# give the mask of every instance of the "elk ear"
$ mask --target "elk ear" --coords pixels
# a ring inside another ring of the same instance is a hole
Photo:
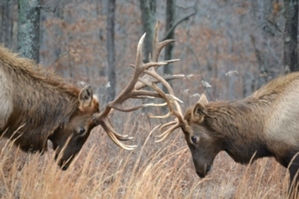
[[[77,85],[81,88],[83,88],[89,85],[87,83],[83,81],[79,81],[78,83],[77,81]]]
[[[203,105],[205,105],[209,103],[207,98],[205,94],[202,94],[200,97],[199,101],[197,102],[200,103]]]
[[[192,111],[191,116],[192,120],[196,121],[197,122],[203,122],[204,118],[207,114],[206,108],[205,107],[202,103],[198,102],[194,107]]]
[[[79,95],[80,108],[88,107],[92,105],[91,104],[93,99],[93,93],[90,85],[85,86],[80,92]]]

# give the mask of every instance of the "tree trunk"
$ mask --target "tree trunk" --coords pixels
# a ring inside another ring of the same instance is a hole
[[[12,34],[13,36],[12,29],[12,22],[13,4],[13,0],[2,0],[1,5],[1,20],[2,18],[1,27],[1,33],[0,42],[4,44],[6,47],[11,48],[13,45]]]
[[[144,52],[143,59],[144,57],[144,62],[148,62],[149,61],[148,58],[149,55],[152,51],[152,42],[154,31],[156,16],[156,0],[140,0],[140,5],[142,21],[143,28],[143,32],[147,33],[144,41]]]
[[[175,21],[175,16],[176,0],[167,0],[166,11],[166,23],[165,32],[168,33],[165,38],[166,39],[174,39],[175,35],[175,29],[173,28]],[[164,58],[165,60],[169,60],[173,58],[173,54],[174,44],[173,42],[165,47],[165,54]],[[165,75],[169,75],[173,74],[173,69],[172,64],[167,64],[169,65],[164,66],[163,70],[164,74]],[[163,88],[164,90],[167,88]],[[171,81],[170,84],[171,86]]]
[[[298,23],[298,0],[284,0],[284,4],[285,10],[284,14],[285,18],[285,25],[283,38],[284,44],[284,51],[283,58],[284,68],[287,73],[290,72],[297,71],[299,70],[298,63],[298,50],[297,45]]]
[[[108,94],[107,99],[108,102],[114,99],[115,98],[116,84],[115,64],[115,55],[114,32],[115,11],[115,0],[109,0],[108,6],[107,19],[107,43],[106,41],[107,49],[107,56],[108,64],[106,69],[106,73],[108,77],[108,81],[110,86],[107,86],[107,90]]]
[[[40,23],[40,0],[33,0],[29,1],[25,0],[18,0],[18,10],[19,8],[18,14],[19,12],[18,19],[18,35],[17,48],[19,53],[23,56],[34,60],[35,60],[37,64],[39,61],[39,51],[40,43],[39,39]]]

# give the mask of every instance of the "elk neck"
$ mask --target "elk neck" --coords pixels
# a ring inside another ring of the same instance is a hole
[[[15,138],[20,136],[16,143],[21,143],[26,148],[33,148],[39,150],[43,150],[48,137],[59,125],[63,125],[64,122],[67,122],[72,115],[77,109],[78,105],[78,95],[81,90],[70,84],[50,70],[44,67],[38,66],[28,59],[19,57],[13,53],[0,47],[0,75],[6,78],[5,84],[2,85],[2,93],[9,93],[9,98],[11,106],[10,113],[5,126],[1,130],[0,135],[5,132],[4,137],[11,138],[13,133]]]
[[[263,101],[250,97],[243,100],[231,101],[225,102],[221,101],[217,102],[210,102],[206,107],[207,111],[207,115],[205,118],[205,122],[212,132],[215,132],[215,136],[217,137],[222,149],[228,153],[235,161],[242,164],[246,164],[260,157],[272,156],[272,153],[268,149],[264,141],[265,137],[264,132],[264,122],[270,107],[267,101]]]

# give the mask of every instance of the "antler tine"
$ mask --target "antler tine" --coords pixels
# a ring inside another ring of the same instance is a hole
[[[169,75],[161,77],[162,78],[167,81],[177,79],[181,79],[185,78],[185,75],[183,74],[177,74],[173,75]],[[161,82],[158,79],[152,78],[152,81],[150,81],[156,84]],[[147,86],[148,85],[140,84],[139,87],[135,86],[136,89],[141,89]],[[150,75],[151,75],[152,71],[149,72],[151,73],[147,73]],[[148,72],[150,71],[146,71],[144,72]]]
[[[155,31],[154,33],[153,42],[152,46],[153,46],[152,50],[151,61],[158,61],[159,56],[162,49],[167,45],[175,41],[172,39],[165,40],[161,42],[159,42],[158,34],[158,30],[159,30],[160,23],[158,23],[160,22],[156,23]]]
[[[166,116],[149,116],[152,118],[165,118],[171,115],[171,114],[177,117],[180,123],[184,121],[183,116],[180,105],[177,103],[180,102],[182,103],[178,98],[171,94],[167,94],[162,91],[156,84],[152,84],[151,87],[158,93],[159,93],[166,102],[168,106],[170,114],[166,114]],[[170,86],[168,83],[167,84]],[[173,106],[174,104],[174,108]]]
[[[167,96],[170,96],[175,97],[174,103],[176,108],[177,108],[177,111],[173,111],[175,110],[172,108],[170,100],[169,100],[164,92],[154,84],[152,84],[152,88],[158,93],[161,95],[164,100],[166,100],[167,103],[169,107],[171,113],[175,114],[177,116],[182,115],[182,112],[180,107],[177,101],[181,102],[179,99],[174,96],[174,92],[172,88],[165,78],[161,77],[156,71],[157,70],[149,70],[144,72],[147,74],[155,78],[156,80],[164,85],[170,95]],[[158,34],[158,29],[160,24],[158,22],[156,25],[153,42],[152,61],[158,61],[160,52],[164,47],[170,43],[174,42],[174,40],[167,40],[160,42],[159,43]],[[183,77],[184,79],[185,75],[180,75],[176,77]],[[178,60],[170,60],[170,62],[169,63],[177,61]],[[168,115],[167,113],[166,118]]]
[[[163,48],[167,45],[175,41],[171,39],[170,39],[159,42],[158,33],[159,28],[160,24],[158,21],[156,24],[154,35],[153,38],[152,49],[152,53],[150,57],[151,62],[158,62],[160,53]],[[148,73],[152,73],[150,74],[144,74],[142,78],[148,80],[149,82],[153,82],[158,83],[158,82],[162,83],[166,88],[167,86],[167,84],[165,84],[166,81],[172,79],[176,79],[184,77],[184,75],[173,75],[169,77],[162,77],[157,73],[155,69],[162,65],[157,65],[154,67],[148,68],[150,69],[143,72]],[[135,87],[136,89],[140,89],[145,87],[147,86],[141,83],[137,83]],[[174,60],[170,60],[164,61],[165,65],[171,63],[179,61],[179,59],[172,59]],[[172,89],[168,86],[170,90],[172,91]],[[149,77],[152,76],[153,78]]]
[[[138,146],[134,145],[127,145],[120,142],[121,141],[125,141],[133,139],[133,137],[129,137],[126,135],[121,135],[117,133],[111,125],[108,119],[106,118],[102,121],[101,125],[108,135],[112,141],[120,147],[125,149],[128,150],[132,150]]]
[[[182,126],[181,125],[179,122],[175,122],[177,123],[172,123],[168,125],[173,125],[171,127],[161,134],[156,137],[158,137],[161,139],[157,140],[156,141],[156,142],[160,142],[167,138],[174,130]],[[161,126],[160,129],[162,128]]]

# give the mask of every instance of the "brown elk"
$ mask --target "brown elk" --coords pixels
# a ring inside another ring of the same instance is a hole
[[[149,104],[142,104],[132,107],[126,107],[122,104],[129,99],[138,98],[162,98],[156,91],[142,90],[148,84],[161,82],[163,85],[169,79],[179,78],[181,75],[176,75],[165,78],[156,73],[155,69],[168,63],[178,61],[176,60],[170,60],[161,62],[157,61],[151,61],[148,63],[142,63],[142,47],[145,33],[141,38],[138,44],[135,65],[133,65],[134,72],[128,84],[121,93],[100,112],[98,99],[93,94],[91,87],[88,85],[81,89],[65,82],[63,79],[42,67],[36,67],[36,64],[31,60],[19,57],[4,47],[0,47],[0,100],[1,104],[0,113],[0,135],[10,139],[23,150],[27,152],[43,152],[47,150],[47,140],[52,141],[55,152],[55,158],[62,169],[67,169],[72,160],[81,149],[93,128],[100,125],[117,145],[128,150],[132,149],[136,146],[125,145],[122,142],[133,138],[124,135],[118,134],[112,126],[108,117],[113,109],[125,112],[133,111],[148,106],[157,106],[153,103]],[[161,50],[173,40],[166,40],[160,43],[158,41],[158,27],[157,25],[154,41],[152,57],[158,57]]]
[[[283,166],[289,169],[290,177],[290,186],[297,186],[298,180],[297,174],[299,167],[299,159],[298,155],[299,149],[299,72],[286,75],[273,80],[255,92],[250,96],[242,100],[209,102],[204,94],[200,96],[200,100],[183,115],[178,102],[170,99],[165,95],[164,98],[167,102],[171,113],[164,117],[171,115],[177,116],[175,120],[161,126],[161,130],[169,128],[160,135],[160,141],[164,139],[176,129],[181,128],[191,152],[196,172],[198,176],[203,178],[210,172],[216,155],[221,151],[226,151],[237,163],[246,164],[259,158],[266,157],[273,157]],[[152,87],[162,95],[164,94],[158,87]],[[169,91],[173,94],[173,90]]]

